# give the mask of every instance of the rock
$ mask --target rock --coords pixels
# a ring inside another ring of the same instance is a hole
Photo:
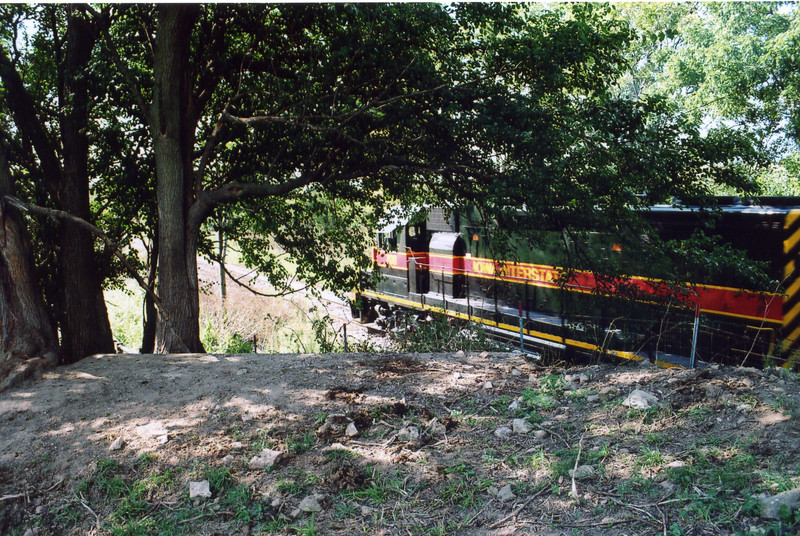
[[[316,497],[313,495],[309,495],[303,499],[298,507],[302,512],[311,513],[318,513],[323,511],[323,509]]]
[[[236,441],[232,443],[231,444],[231,449],[236,450],[244,448],[244,444],[241,442]]]
[[[373,510],[374,509],[367,506],[362,505],[361,508],[361,514],[365,516],[368,516],[372,514]]]
[[[489,352],[488,351],[484,351],[478,356],[483,359],[484,359],[488,357],[489,356]]]
[[[626,399],[622,403],[622,405],[636,409],[645,410],[649,409],[658,403],[658,399],[654,394],[642,390],[636,389],[630,393]]]
[[[578,376],[578,380],[580,384],[588,383],[590,379],[590,378],[587,374],[583,373],[582,373]]]
[[[542,430],[535,430],[533,436],[537,439],[541,440],[546,439],[549,435],[548,431]]]
[[[516,398],[508,407],[509,412],[514,412],[518,410],[520,406],[520,401]]]
[[[248,369],[246,368],[242,368],[240,369],[239,369],[234,373],[238,376],[242,376],[247,374],[248,373]]]
[[[512,429],[506,426],[496,429],[494,432],[495,437],[499,438],[500,439],[505,439],[509,438],[512,433]]]
[[[454,353],[454,357],[463,357],[465,356],[465,352],[462,350],[458,350],[458,351]]]
[[[158,436],[156,439],[157,444],[162,445],[166,444],[169,440],[169,435],[167,434],[163,434],[165,435]]]
[[[336,442],[324,448],[323,449],[323,453],[325,453],[338,450],[350,451],[352,449],[350,449],[342,443]]]
[[[594,475],[595,471],[594,467],[587,465],[582,465],[574,469],[569,469],[569,475],[577,480],[585,479],[590,477]]]
[[[280,459],[282,455],[282,452],[265,448],[260,454],[253,457],[249,462],[249,469],[265,469],[272,468]]]
[[[398,431],[397,439],[403,441],[412,441],[420,439],[420,433],[419,429],[415,426],[405,426]]]
[[[796,489],[781,493],[772,497],[766,496],[759,497],[761,505],[760,514],[763,519],[781,519],[781,509],[790,514],[794,511],[800,508],[800,487]]]
[[[614,398],[618,395],[618,391],[617,387],[613,386],[608,386],[601,388],[598,394],[601,400],[609,400]]]
[[[354,437],[358,436],[360,432],[359,431],[356,426],[355,423],[351,422],[347,427],[345,431],[345,434],[349,437]]]
[[[516,497],[511,488],[511,484],[508,484],[496,491],[495,497],[502,502],[508,502],[513,501]]]
[[[346,415],[337,413],[328,415],[323,425],[317,430],[317,434],[321,436],[333,435],[337,435],[345,432],[348,427],[352,422]]]
[[[281,498],[277,497],[272,499],[271,503],[271,507],[275,509],[281,509],[284,504],[284,500]]]
[[[235,460],[235,456],[229,454],[222,458],[221,463],[224,465],[231,465]]]
[[[123,437],[121,436],[119,437],[118,437],[113,441],[109,447],[110,452],[111,451],[117,451],[122,449],[125,447],[126,443]]]
[[[486,381],[482,386],[482,388],[486,390],[490,390],[494,388],[494,386],[492,382],[490,381]]]
[[[512,422],[512,432],[520,434],[526,434],[532,429],[525,419],[514,419]]]
[[[210,483],[206,480],[201,481],[189,481],[189,489],[190,499],[195,499],[210,498],[212,495],[210,489]]]
[[[671,462],[666,466],[667,468],[676,469],[682,468],[686,466],[686,462],[685,462],[681,460],[676,460]]]
[[[593,395],[588,395],[587,398],[587,402],[592,403],[596,403],[600,401],[600,396],[595,394]]]
[[[517,377],[522,375],[522,373],[519,369],[515,368],[511,371],[512,376],[513,376]]]
[[[428,429],[431,436],[436,437],[442,437],[446,435],[446,426],[442,423],[437,420],[439,419],[433,418],[428,425]]]

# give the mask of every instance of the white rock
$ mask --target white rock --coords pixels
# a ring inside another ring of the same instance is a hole
[[[403,426],[398,433],[397,439],[403,441],[411,441],[419,439],[420,435],[419,429],[415,426]]]
[[[265,448],[260,454],[253,457],[249,462],[249,469],[265,469],[273,467],[278,462],[282,455],[282,452]]]
[[[513,433],[512,429],[506,426],[496,429],[494,432],[495,437],[499,438],[500,439],[507,439]]]
[[[588,465],[582,465],[574,469],[569,469],[569,475],[577,480],[588,478],[595,474],[595,470],[592,466]]]
[[[487,381],[482,385],[483,389],[490,390],[494,388],[494,386],[492,382],[491,381]]]
[[[518,410],[520,406],[520,401],[518,400],[514,400],[508,407],[508,411],[514,412]]]
[[[513,370],[512,368],[511,374],[514,376],[521,376],[522,374],[522,373],[519,369],[515,368]]]
[[[659,399],[654,395],[646,391],[636,389],[630,393],[626,399],[622,403],[624,406],[642,410],[650,409],[653,405],[657,404]]]
[[[235,456],[229,454],[222,458],[221,462],[225,465],[231,465],[235,460]]]
[[[681,468],[686,466],[686,462],[685,462],[681,460],[676,460],[671,462],[665,467],[675,469]]]
[[[542,430],[535,430],[533,436],[537,439],[541,440],[546,439],[549,435],[548,431]]]
[[[508,502],[513,501],[516,497],[511,488],[511,484],[507,484],[502,488],[498,489],[496,495],[497,499],[503,502]]]
[[[489,352],[488,351],[484,351],[478,356],[483,359],[484,359],[488,357],[489,356]]]
[[[169,435],[167,434],[163,434],[165,435],[158,436],[156,439],[157,444],[163,445],[167,443],[169,440]]]
[[[462,350],[458,350],[458,351],[454,353],[454,357],[463,357],[465,356],[465,352]]]
[[[800,508],[800,487],[796,489],[784,492],[771,497],[763,496],[760,499],[761,505],[760,514],[763,519],[780,519],[780,509],[785,506],[789,513],[790,513]]]
[[[204,480],[205,481],[189,481],[189,489],[190,499],[209,498],[212,496],[210,489],[210,485],[208,481]]]
[[[512,422],[512,432],[520,434],[526,434],[532,429],[525,419],[514,419]]]
[[[346,435],[349,437],[353,437],[358,436],[360,432],[359,431],[356,426],[355,423],[351,422],[347,427],[345,431]]]
[[[314,495],[309,495],[302,500],[298,508],[303,512],[312,513],[318,513],[323,511],[322,507]]]
[[[241,442],[236,441],[231,443],[231,449],[233,449],[235,450],[244,448],[244,444]]]
[[[588,383],[590,379],[588,375],[584,373],[582,373],[578,376],[578,380],[581,384],[585,383]]]
[[[123,437],[121,436],[119,437],[118,437],[113,441],[109,447],[110,452],[111,451],[115,451],[123,449],[125,447],[126,443]]]
[[[607,400],[616,397],[618,393],[617,387],[611,386],[607,386],[602,388],[601,388],[598,394],[602,400]]]
[[[600,396],[595,394],[591,395],[588,395],[587,398],[587,402],[594,403],[596,403],[600,401]]]

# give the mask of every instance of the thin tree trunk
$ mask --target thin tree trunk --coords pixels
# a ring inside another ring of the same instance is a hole
[[[143,321],[142,345],[139,352],[145,354],[153,353],[155,350],[155,346],[157,322],[157,311],[155,303],[151,295],[145,294]],[[150,253],[150,265],[148,274],[147,285],[153,291],[155,291],[158,263],[158,248],[159,246],[158,233],[156,233],[153,242],[152,249]]]
[[[189,210],[194,198],[194,185],[191,153],[194,137],[194,124],[190,119],[191,102],[189,56],[191,32],[198,15],[198,6],[180,5],[162,5],[159,9],[159,23],[155,42],[154,85],[151,126],[154,141],[157,181],[159,252],[159,268],[158,285],[162,305],[171,319],[173,329],[169,329],[164,321],[158,323],[156,343],[158,352],[204,352],[199,336],[199,293],[196,258],[199,229],[189,225]]]
[[[223,312],[226,312],[227,288],[226,284],[225,259],[227,245],[223,227],[225,222],[225,217],[221,215],[218,221],[218,253],[219,263],[220,285],[220,295]]]

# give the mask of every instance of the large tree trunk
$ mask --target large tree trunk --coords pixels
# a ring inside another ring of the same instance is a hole
[[[68,363],[92,354],[114,352],[114,344],[94,251],[94,241],[92,235],[72,222],[62,221],[60,228],[58,261],[64,300],[61,322],[62,346]],[[64,114],[61,124],[63,147],[63,173],[57,189],[57,200],[61,209],[87,221],[91,221],[89,200],[88,143],[86,132],[88,125],[88,88],[85,76],[94,43],[94,31],[82,16],[73,13],[69,19],[66,38],[67,44],[64,78],[61,98]]]
[[[159,295],[169,321],[160,320],[157,331],[157,352],[204,352],[199,336],[199,300],[196,257],[199,229],[189,225],[189,213],[194,197],[194,181],[192,169],[192,153],[195,126],[192,120],[191,86],[189,60],[190,38],[198,13],[197,6],[181,5],[162,5],[159,9],[159,22],[155,44],[154,87],[151,124],[156,159],[159,249],[159,270],[158,281]]]
[[[57,336],[46,307],[35,275],[32,250],[19,211],[6,205],[0,214],[0,350],[4,354],[16,357],[55,356],[58,348]],[[0,197],[7,195],[14,195],[14,186],[8,168],[3,149],[0,145]]]

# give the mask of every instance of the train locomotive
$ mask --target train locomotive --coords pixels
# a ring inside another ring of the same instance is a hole
[[[534,243],[519,239],[501,255],[493,253],[491,231],[479,222],[476,211],[431,209],[423,221],[392,221],[377,233],[372,253],[374,268],[380,275],[376,288],[356,292],[357,313],[365,323],[398,311],[443,314],[455,319],[482,324],[485,329],[536,352],[556,352],[568,355],[606,355],[629,360],[647,359],[662,366],[704,366],[712,362],[759,367],[770,364],[794,367],[800,350],[800,198],[766,198],[744,202],[735,198],[718,198],[713,233],[718,241],[759,264],[771,281],[769,288],[758,288],[724,271],[697,281],[669,281],[636,272],[636,259],[628,259],[628,276],[608,276],[582,265],[568,266],[564,237],[557,231],[537,231],[542,238]],[[703,227],[701,213],[692,207],[668,205],[650,207],[642,216],[664,240],[686,239]],[[605,258],[624,257],[624,249],[613,236],[602,232],[586,234],[587,250]]]

